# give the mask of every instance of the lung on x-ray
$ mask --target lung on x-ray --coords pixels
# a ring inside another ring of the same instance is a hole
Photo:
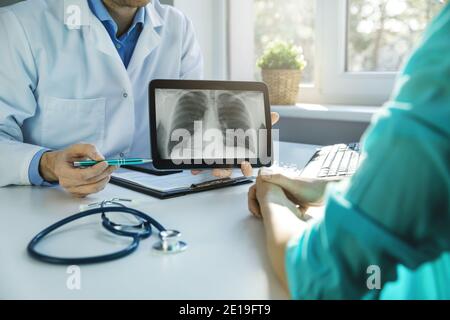
[[[260,146],[261,131],[266,128],[264,96],[263,92],[249,91],[203,90],[168,89],[156,89],[155,96],[158,150],[163,159],[216,159],[257,158]]]

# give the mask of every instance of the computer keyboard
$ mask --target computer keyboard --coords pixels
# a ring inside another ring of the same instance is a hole
[[[360,159],[360,147],[359,143],[351,143],[349,144],[338,144],[321,148],[314,155],[305,168],[304,172],[302,172],[302,176],[306,176],[320,178],[336,178],[350,176],[355,173],[359,165]]]

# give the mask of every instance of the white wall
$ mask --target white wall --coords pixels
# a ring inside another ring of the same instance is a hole
[[[226,79],[228,74],[227,67],[227,38],[226,34],[227,24],[226,14],[227,10],[226,0],[174,0],[174,6],[184,12],[192,21],[196,31],[197,37],[203,52],[205,61],[205,79],[221,80]]]

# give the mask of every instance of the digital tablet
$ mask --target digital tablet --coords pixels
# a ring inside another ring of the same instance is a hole
[[[253,167],[270,166],[272,162],[272,145],[270,107],[268,89],[264,83],[256,82],[208,81],[174,80],[153,80],[149,85],[149,94],[150,136],[153,164],[156,169],[189,169],[230,168],[239,167],[242,161],[249,161]]]

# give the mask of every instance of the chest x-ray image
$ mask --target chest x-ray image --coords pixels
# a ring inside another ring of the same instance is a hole
[[[191,159],[196,160],[211,161],[215,164],[224,159],[254,159],[267,149],[266,115],[264,97],[263,92],[251,91],[203,90],[167,89],[156,89],[155,94],[158,151],[163,159],[172,161]]]

